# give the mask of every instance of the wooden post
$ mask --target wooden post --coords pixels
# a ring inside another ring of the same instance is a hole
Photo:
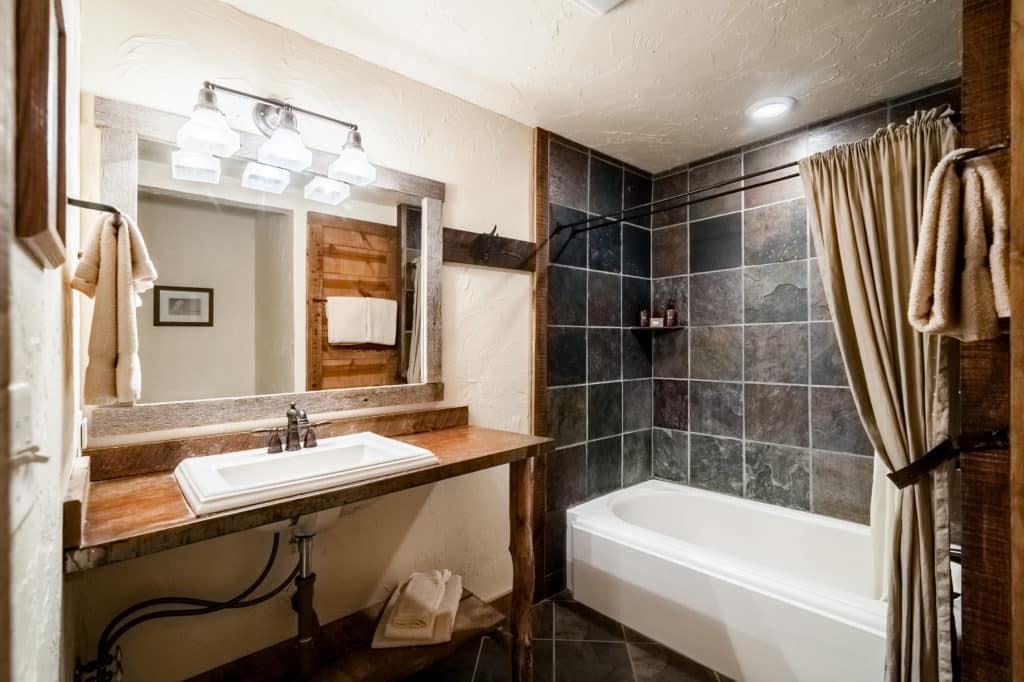
[[[509,613],[509,621],[512,637],[511,650],[515,682],[533,682],[532,619],[532,605],[535,586],[533,536],[533,491],[534,457],[511,462],[509,476],[510,502],[510,549],[513,565],[513,588]]]
[[[1011,257],[1010,265],[1011,303],[1010,432],[1011,436],[1010,481],[1011,617],[1012,681],[1024,682],[1024,0],[1012,0],[1011,14],[1010,157],[1010,223]]]

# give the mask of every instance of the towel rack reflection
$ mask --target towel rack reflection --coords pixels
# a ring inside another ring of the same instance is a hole
[[[75,207],[109,213],[113,215],[116,219],[114,225],[116,231],[120,224],[122,214],[119,209],[111,205],[95,202],[79,199],[72,197],[67,197],[67,203]],[[83,251],[78,251],[78,258],[81,259],[83,255]]]
[[[121,212],[115,207],[110,205],[69,197],[68,196],[67,201],[69,205],[75,206],[80,208],[110,213],[119,218],[122,216]]]

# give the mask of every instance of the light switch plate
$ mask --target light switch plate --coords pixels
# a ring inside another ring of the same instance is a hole
[[[13,458],[9,486],[10,523],[12,529],[17,529],[32,510],[38,493],[35,482],[35,467],[31,464],[13,466],[26,453],[31,453],[38,447],[34,440],[34,433],[31,386],[26,383],[17,383],[8,386],[11,427],[11,444],[9,456]]]
[[[35,445],[33,426],[32,394],[30,385],[26,383],[17,383],[9,385],[9,400],[11,420],[11,454],[15,456],[30,449]]]

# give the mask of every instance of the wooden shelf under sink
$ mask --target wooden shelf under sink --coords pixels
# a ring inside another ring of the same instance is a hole
[[[317,669],[309,679],[318,682],[374,682],[403,679],[441,661],[475,638],[496,631],[505,621],[505,615],[465,590],[455,621],[452,640],[447,644],[391,649],[371,649],[370,645],[384,602],[322,626],[317,640],[319,653]],[[279,682],[296,680],[296,647],[292,638],[191,678],[188,682],[223,682],[238,680],[249,682]]]

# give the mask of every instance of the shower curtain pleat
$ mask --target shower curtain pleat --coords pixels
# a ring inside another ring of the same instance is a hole
[[[938,336],[923,335],[910,328],[907,312],[914,259],[928,178],[940,159],[957,144],[958,133],[941,109],[916,113],[904,126],[890,126],[864,141],[838,147],[799,161],[808,204],[809,219],[825,291],[855,401],[880,465],[889,471],[906,466],[947,435],[950,393],[947,377],[948,348]],[[873,532],[882,552],[877,575],[885,578],[883,593],[888,599],[886,678],[887,682],[945,682],[952,679],[950,579],[948,529],[947,469],[943,468],[917,484],[898,491],[885,477],[876,475],[872,508]]]

